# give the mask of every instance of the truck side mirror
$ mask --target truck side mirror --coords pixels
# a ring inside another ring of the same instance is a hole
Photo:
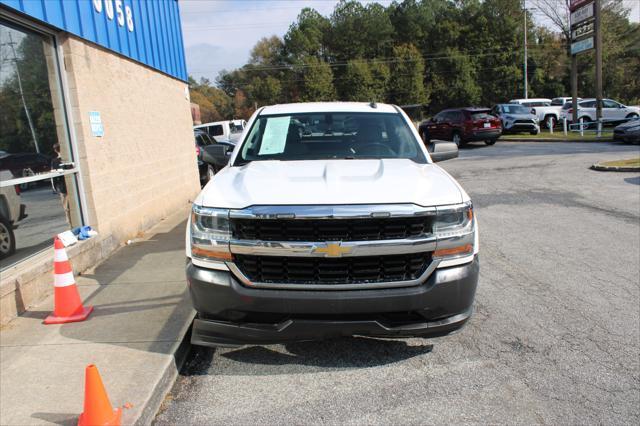
[[[451,142],[439,142],[441,141],[429,144],[428,150],[430,154],[431,158],[434,162],[439,162],[458,157],[459,153],[458,147],[455,143]]]
[[[218,169],[225,167],[228,163],[234,148],[224,144],[212,144],[203,148],[203,152],[202,159],[205,162],[214,166]]]

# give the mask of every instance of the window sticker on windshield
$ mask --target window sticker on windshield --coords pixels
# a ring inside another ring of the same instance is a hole
[[[290,115],[285,117],[278,117],[268,118],[262,138],[262,141],[258,155],[264,155],[279,154],[284,152],[289,126],[291,119]]]

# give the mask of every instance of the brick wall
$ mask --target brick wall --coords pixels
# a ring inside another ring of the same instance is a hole
[[[125,241],[185,205],[197,195],[199,186],[187,84],[142,65],[69,35],[62,42],[65,69],[69,87],[70,109],[75,123],[71,123],[75,132],[89,222],[103,235],[113,236],[118,241]],[[99,111],[104,125],[104,137],[94,137],[91,132],[88,111]]]

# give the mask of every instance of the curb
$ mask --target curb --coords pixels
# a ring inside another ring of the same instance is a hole
[[[173,358],[166,366],[154,388],[149,399],[145,402],[140,415],[137,419],[130,419],[134,425],[148,425],[152,424],[162,405],[167,395],[171,390],[178,376],[179,372],[184,365],[188,357],[191,350],[191,332],[192,320],[182,333],[181,342],[177,345],[173,354]]]
[[[500,139],[497,141],[506,142],[545,142],[568,143],[611,143],[616,142],[611,139],[591,140],[578,140],[556,139],[543,138],[537,139],[513,138],[514,139],[508,138],[510,139]]]
[[[630,167],[606,166],[596,163],[591,166],[590,169],[598,171],[621,172],[640,172],[640,167]]]

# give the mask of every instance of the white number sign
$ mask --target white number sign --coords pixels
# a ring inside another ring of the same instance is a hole
[[[106,15],[109,20],[113,20],[115,15],[118,25],[122,27],[126,25],[128,31],[133,32],[134,30],[134,25],[132,9],[129,5],[123,5],[123,0],[93,0],[94,9],[98,13],[102,13],[103,7],[103,3]]]

